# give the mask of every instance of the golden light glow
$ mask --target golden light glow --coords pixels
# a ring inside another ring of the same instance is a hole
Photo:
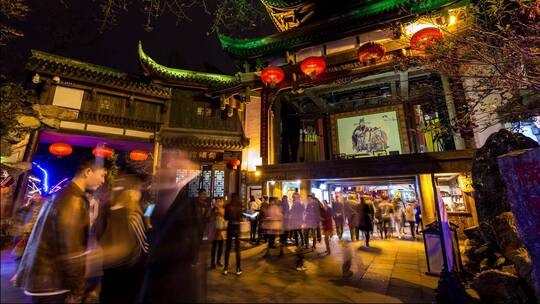
[[[259,171],[255,171],[255,176],[259,177],[261,174],[261,172]]]
[[[457,20],[457,17],[454,15],[450,15],[449,17],[448,26],[452,26],[456,24]]]
[[[406,35],[411,35],[423,29],[432,27],[439,28],[440,28],[440,26],[436,24],[428,22],[424,22],[422,23],[413,23],[406,25],[405,30]]]

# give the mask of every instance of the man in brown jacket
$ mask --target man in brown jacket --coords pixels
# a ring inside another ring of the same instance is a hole
[[[104,160],[100,158],[89,158],[82,161],[76,170],[75,176],[69,184],[57,193],[52,202],[46,204],[38,219],[30,237],[17,274],[17,285],[25,290],[26,294],[32,297],[32,301],[36,303],[61,303],[65,302],[76,303],[82,302],[85,290],[85,272],[86,252],[89,224],[89,203],[84,195],[87,190],[93,191],[98,189],[104,182],[107,171],[104,166]]]

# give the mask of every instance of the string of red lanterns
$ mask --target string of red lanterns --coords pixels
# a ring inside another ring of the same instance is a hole
[[[436,44],[440,40],[444,38],[442,31],[438,28],[434,27],[429,27],[420,30],[413,34],[410,41],[410,49],[417,51],[424,51],[428,48]],[[378,61],[382,59],[386,53],[384,46],[380,43],[374,42],[367,42],[358,48],[358,60],[365,65],[371,62]],[[326,63],[323,57],[316,56],[312,56],[303,60],[300,64],[300,70],[306,75],[313,79],[324,72],[326,68]],[[284,72],[280,67],[270,66],[263,69],[261,73],[261,78],[264,84],[270,87],[273,87],[281,82],[284,78]]]
[[[61,157],[69,155],[73,153],[73,147],[69,144],[61,142],[57,142],[50,145],[48,149],[51,154]],[[95,157],[108,158],[112,156],[114,152],[114,149],[104,146],[98,146],[93,149],[92,153]],[[149,153],[146,151],[137,149],[130,151],[129,156],[131,160],[136,161],[144,161],[148,159]]]

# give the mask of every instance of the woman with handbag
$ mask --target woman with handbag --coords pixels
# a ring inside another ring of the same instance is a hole
[[[209,228],[210,236],[211,241],[212,239],[211,256],[211,268],[215,270],[216,266],[223,267],[223,264],[221,263],[221,259],[223,248],[224,241],[226,238],[227,222],[224,218],[225,212],[224,198],[217,198],[215,205],[212,210],[212,218],[210,226],[214,226]]]

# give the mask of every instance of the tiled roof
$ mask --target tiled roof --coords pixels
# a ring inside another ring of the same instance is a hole
[[[82,61],[36,50],[32,50],[31,55],[26,64],[26,69],[34,72],[53,75],[68,79],[94,83],[113,88],[118,88],[129,91],[162,98],[170,98],[171,94],[171,89],[159,85],[143,82],[137,77],[108,67],[97,65]]]
[[[138,52],[141,64],[146,73],[166,80],[189,84],[202,85],[212,88],[216,88],[233,86],[239,84],[240,82],[239,78],[235,76],[209,73],[173,68],[167,67],[157,63],[144,52],[142,47],[142,43],[140,41],[138,47]]]
[[[159,136],[161,142],[164,146],[180,148],[191,150],[206,150],[211,149],[229,151],[239,151],[248,146],[249,140],[243,137],[239,134],[235,136],[233,135],[213,135],[198,133],[191,129],[189,133],[186,132],[162,131]]]
[[[415,0],[366,0],[354,8],[340,15],[328,18],[283,32],[260,38],[248,39],[238,39],[222,35],[218,33],[218,37],[223,48],[226,51],[232,56],[236,58],[255,58],[261,56],[269,55],[285,51],[291,49],[305,47],[317,43],[321,43],[326,39],[337,39],[341,36],[350,34],[354,29],[402,16],[407,12],[413,14],[420,14],[449,5],[461,2],[465,2],[468,0],[425,0],[421,1]]]

